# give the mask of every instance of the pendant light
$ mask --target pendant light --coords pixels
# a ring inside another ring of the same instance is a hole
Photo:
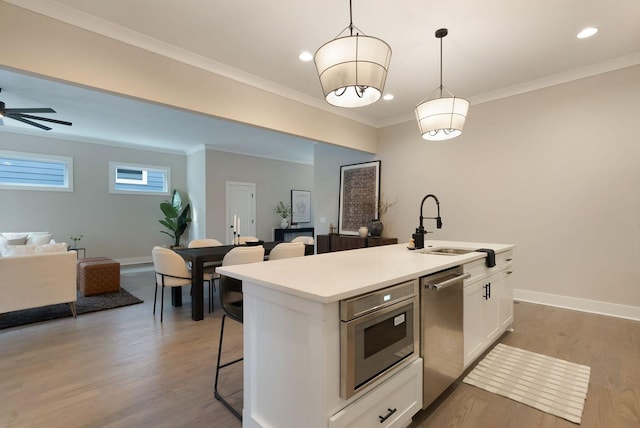
[[[373,103],[380,99],[383,92],[391,56],[391,49],[387,43],[380,39],[364,35],[361,30],[353,25],[352,12],[352,1],[349,0],[350,14],[350,24],[332,40],[319,48],[313,56],[326,102],[335,106],[351,108],[365,106]],[[348,35],[342,36],[348,30]]]
[[[469,101],[465,99],[456,97],[447,90],[447,97],[443,97],[442,70],[442,40],[448,33],[446,27],[435,31],[435,37],[440,39],[440,85],[431,95],[437,93],[438,97],[424,100],[416,107],[415,112],[422,139],[437,141],[451,139],[461,135],[464,125],[469,106]]]

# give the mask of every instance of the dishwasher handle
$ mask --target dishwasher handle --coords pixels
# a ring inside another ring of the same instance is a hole
[[[470,277],[470,273],[464,273],[466,274],[459,275],[450,279],[437,283],[426,283],[424,284],[426,288],[434,290],[439,291],[460,282]]]

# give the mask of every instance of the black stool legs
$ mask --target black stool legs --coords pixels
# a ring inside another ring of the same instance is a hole
[[[223,338],[226,315],[227,314],[223,314],[221,325],[221,329],[220,336],[217,359],[215,379],[214,386],[214,397],[218,400],[230,411],[239,419],[242,420],[241,414],[235,409],[219,394],[218,389],[218,380],[220,368],[221,369],[231,365],[242,361],[244,358],[239,358],[230,362],[220,365]]]

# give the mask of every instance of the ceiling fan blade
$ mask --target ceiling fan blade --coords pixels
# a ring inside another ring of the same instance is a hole
[[[16,116],[28,119],[38,120],[64,125],[70,126],[73,124],[70,122],[47,118],[43,117],[35,116],[24,114],[20,114],[10,113],[12,114],[7,114],[8,117],[16,117]]]
[[[51,108],[8,108],[4,110],[7,113],[56,113],[56,111]]]
[[[51,130],[51,128],[32,121],[23,118],[18,116],[6,115],[5,113],[5,117],[6,117],[34,126],[44,130]]]

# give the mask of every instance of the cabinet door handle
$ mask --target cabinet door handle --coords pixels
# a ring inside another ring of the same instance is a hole
[[[482,297],[486,300],[488,299],[488,284],[486,284],[482,287],[484,288],[484,293]]]
[[[507,260],[506,258],[506,262],[511,262],[512,260],[512,258],[508,258]]]
[[[507,271],[506,273],[509,275],[513,273],[513,271]]]
[[[488,288],[488,299],[492,298],[491,297],[491,284],[489,281]]]
[[[397,408],[392,409],[388,408],[388,413],[384,416],[379,416],[380,423],[384,423],[387,419],[397,411]]]

